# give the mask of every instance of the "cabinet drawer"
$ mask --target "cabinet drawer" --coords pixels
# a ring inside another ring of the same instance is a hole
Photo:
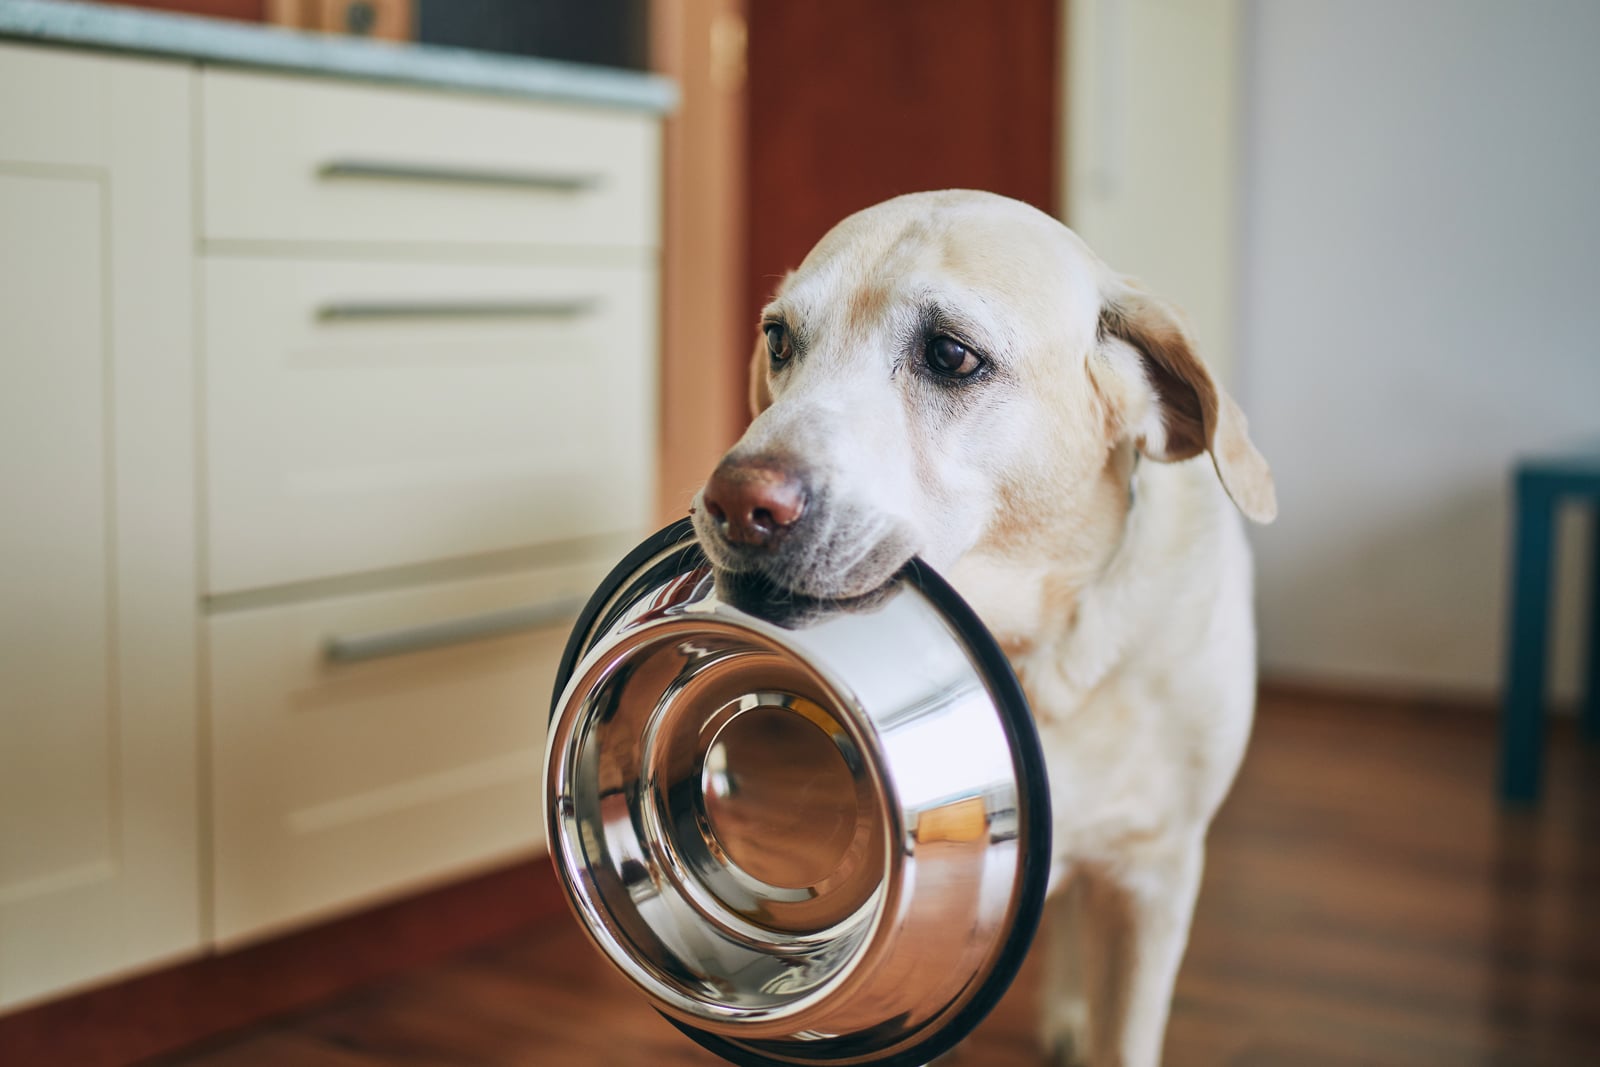
[[[652,518],[655,440],[655,270],[643,267],[516,267],[209,258],[206,263],[205,355],[210,593],[222,593],[608,533],[641,534]]]
[[[573,105],[500,100],[213,70],[202,77],[203,237],[213,240],[448,242],[646,247],[658,243],[659,121],[652,116]]]
[[[540,767],[553,676],[577,607],[605,573],[604,565],[575,566],[213,615],[209,621],[215,937],[227,944],[530,853],[542,845]]]

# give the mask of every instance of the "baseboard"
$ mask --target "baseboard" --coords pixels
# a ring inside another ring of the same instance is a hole
[[[1480,714],[1498,714],[1500,707],[1500,693],[1476,688],[1439,686],[1399,681],[1341,678],[1313,675],[1266,672],[1260,680],[1258,691],[1263,699],[1327,700],[1387,705],[1415,710],[1458,711]],[[1580,713],[1580,698],[1547,694],[1547,713],[1558,718],[1576,718]]]
[[[1498,696],[1474,690],[1433,688],[1404,684],[1296,675],[1267,674],[1257,684],[1261,701],[1311,701],[1381,705],[1412,710],[1447,710],[1478,714],[1492,713],[1498,710]]]
[[[357,986],[564,914],[567,908],[548,859],[540,858],[234,951],[201,958],[0,1017],[0,1063],[10,1067],[119,1067],[167,1054],[210,1037],[314,1003]]]

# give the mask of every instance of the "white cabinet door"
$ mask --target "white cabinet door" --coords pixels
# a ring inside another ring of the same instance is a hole
[[[655,468],[655,270],[643,265],[446,263],[207,256],[204,265],[209,594],[230,593],[555,542],[578,543],[610,533],[637,540],[649,526]]]
[[[210,242],[346,242],[386,244],[519,245],[612,250],[654,248],[659,242],[659,121],[652,115],[578,105],[484,98],[386,86],[339,84],[285,75],[209,70],[202,75],[202,124],[204,236]]]
[[[184,67],[0,45],[0,1010],[195,950],[201,939],[197,838],[197,612],[192,303],[191,73]]]
[[[218,612],[209,618],[214,807],[214,938],[224,947],[531,854],[542,845],[542,745],[554,675],[576,612],[607,568],[603,561]]]

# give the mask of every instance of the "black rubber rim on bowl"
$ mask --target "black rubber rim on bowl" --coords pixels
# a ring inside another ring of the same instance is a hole
[[[1018,765],[1020,801],[1029,839],[1021,863],[1022,888],[1014,921],[996,962],[977,993],[957,1015],[924,1041],[900,1053],[851,1060],[851,1067],[921,1067],[956,1046],[983,1021],[1013,983],[1040,924],[1051,861],[1052,828],[1047,775],[1041,743],[1024,693],[1003,651],[970,606],[941,576],[915,558],[900,573],[934,603],[967,646],[984,674]],[[639,544],[608,574],[583,608],[564,647],[551,699],[550,716],[553,720],[567,685],[593,635],[605,628],[600,617],[622,586],[648,562],[677,547],[703,562],[690,519],[684,518],[660,530]],[[696,1043],[740,1067],[796,1067],[796,1060],[773,1058],[684,1023],[663,1013],[664,1018]]]

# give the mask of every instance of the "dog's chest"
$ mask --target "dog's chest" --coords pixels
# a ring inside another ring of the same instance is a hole
[[[1064,583],[1058,571],[968,556],[952,572],[957,585],[996,636],[1023,685],[1039,729],[1050,780],[1056,856],[1072,862],[1117,864],[1143,848],[1162,848],[1208,815],[1213,800],[1236,768],[1244,734],[1220,728],[1231,716],[1204,713],[1194,698],[1211,690],[1212,656],[1164,652],[1164,635],[1138,606],[1147,583],[1135,581],[1116,586]]]
[[[1076,693],[1053,677],[1034,684],[1040,673],[1023,661],[1019,675],[1034,710],[1050,783],[1056,856],[1079,862],[1113,862],[1146,845],[1159,845],[1186,823],[1198,768],[1186,756],[1181,730],[1172,731],[1169,712],[1134,680],[1112,676],[1088,693]]]

